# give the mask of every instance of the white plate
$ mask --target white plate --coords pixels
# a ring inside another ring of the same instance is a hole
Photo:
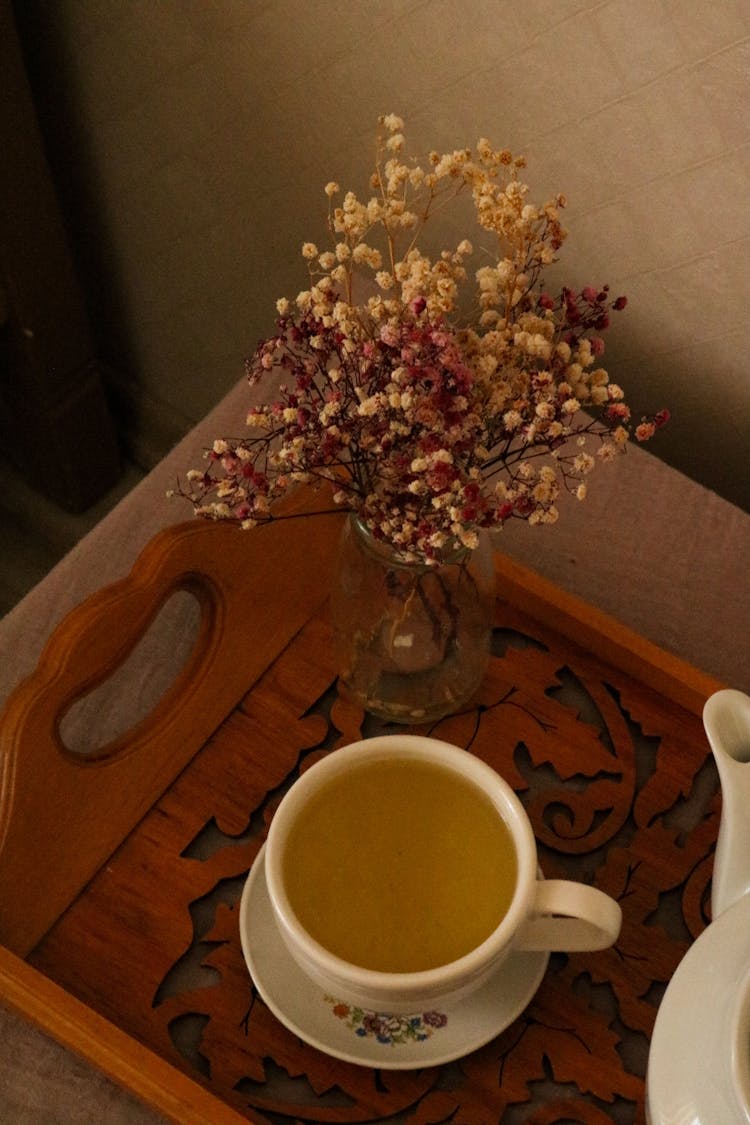
[[[647,1082],[647,1114],[651,1125],[739,1125],[750,1120],[735,1094],[732,1076],[734,1019],[750,966],[750,895],[746,895],[708,926],[686,953],[670,982],[657,1014],[649,1056]],[[745,1045],[744,1065],[750,1068],[750,1042]]]
[[[412,1017],[397,1016],[387,1019],[339,1004],[329,998],[301,971],[289,954],[276,926],[265,880],[264,852],[262,848],[245,883],[240,905],[239,922],[242,950],[257,991],[274,1015],[297,1036],[329,1055],[357,1064],[385,1069],[414,1069],[441,1064],[469,1054],[502,1032],[526,1008],[542,981],[550,955],[544,953],[517,953],[508,957],[494,976],[476,993],[437,1012],[416,1014]]]

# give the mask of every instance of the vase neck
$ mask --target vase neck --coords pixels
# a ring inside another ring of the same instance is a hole
[[[408,560],[401,556],[398,548],[386,538],[377,538],[360,515],[353,512],[350,515],[350,525],[353,535],[360,544],[362,548],[389,565],[414,569],[433,569],[437,566],[459,565],[469,557],[472,551],[462,546],[453,548],[447,551],[435,562],[428,562],[423,559]]]

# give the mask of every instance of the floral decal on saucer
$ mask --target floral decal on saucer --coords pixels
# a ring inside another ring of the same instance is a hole
[[[446,1026],[449,1017],[435,1010],[413,1015],[391,1015],[374,1012],[344,1003],[327,996],[325,1001],[332,1005],[333,1015],[344,1022],[359,1037],[371,1037],[380,1043],[393,1046],[413,1042],[422,1042],[430,1038],[434,1031]]]

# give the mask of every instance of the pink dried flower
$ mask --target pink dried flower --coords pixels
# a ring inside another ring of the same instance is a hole
[[[333,483],[333,503],[357,511],[376,538],[386,538],[406,557],[438,562],[442,549],[474,545],[476,530],[520,518],[536,524],[554,522],[562,487],[582,499],[595,460],[582,446],[595,445],[602,463],[612,458],[627,442],[631,413],[621,390],[593,360],[602,355],[611,312],[625,309],[626,297],[609,298],[609,286],[563,287],[556,297],[542,287],[544,268],[553,262],[566,237],[558,216],[566,201],[561,194],[542,206],[532,205],[518,175],[526,161],[481,140],[476,148],[431,155],[426,169],[402,156],[402,121],[387,114],[372,182],[376,194],[364,202],[332,181],[326,187],[331,248],[320,252],[312,241],[302,246],[310,285],[293,300],[277,301],[276,333],[260,343],[245,365],[250,386],[276,379],[277,397],[249,411],[247,437],[217,441],[208,453],[206,471],[191,470],[179,492],[206,518],[234,519],[248,527],[274,518],[272,503],[297,483]],[[498,256],[475,271],[477,319],[467,324],[458,314],[462,289],[472,279],[467,267],[473,245],[466,239],[432,259],[418,249],[418,236],[431,215],[461,192],[471,192],[481,241],[489,231],[498,245]],[[636,440],[646,440],[670,419],[664,409],[635,427]],[[359,302],[354,298],[361,271],[370,273],[370,285]]]

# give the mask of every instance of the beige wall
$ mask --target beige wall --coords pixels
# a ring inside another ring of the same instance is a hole
[[[364,187],[375,120],[382,111],[404,115],[408,134],[420,150],[473,144],[480,134],[528,156],[530,179],[539,197],[562,189],[569,199],[561,279],[572,285],[609,283],[630,300],[608,338],[608,365],[639,411],[671,407],[674,422],[651,448],[665,459],[750,510],[747,434],[750,429],[750,372],[746,340],[750,305],[748,96],[749,0],[338,0],[20,0],[18,9],[63,190],[79,242],[96,320],[131,400],[131,429],[146,456],[156,456],[240,377],[242,358],[272,327],[276,296],[295,294],[306,280],[298,252],[302,239],[322,237],[326,180]]]

